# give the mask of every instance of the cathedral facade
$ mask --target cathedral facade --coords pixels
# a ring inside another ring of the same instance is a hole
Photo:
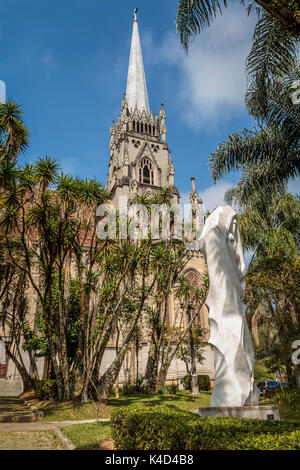
[[[128,208],[137,195],[147,194],[151,195],[165,188],[170,189],[173,195],[173,203],[180,204],[180,194],[174,183],[175,171],[167,141],[166,112],[162,103],[159,114],[155,115],[150,109],[138,27],[137,15],[135,10],[134,18],[126,90],[123,97],[120,116],[117,121],[113,121],[110,130],[110,154],[107,185],[107,190],[111,192],[114,208],[119,210]],[[127,370],[125,364],[121,373],[120,382],[124,381],[128,376],[143,376],[147,361],[149,345],[146,336],[140,349],[140,359],[136,361],[134,353],[129,351],[125,362],[131,371]],[[206,271],[204,258],[196,246],[183,274],[195,287],[200,285],[201,274]],[[206,344],[204,348],[204,360],[202,364],[197,364],[197,374],[209,375],[212,383],[214,378],[213,363],[213,355],[210,345]],[[171,382],[176,382],[186,374],[185,363],[175,358],[170,367],[167,378]],[[193,176],[190,197],[192,212],[203,211],[202,204],[196,189]],[[202,306],[198,322],[205,332],[205,338],[206,342],[209,336],[208,313],[206,307]],[[177,307],[176,300],[171,295],[169,306],[169,316],[171,323]],[[111,358],[114,353],[112,344],[111,351],[107,351],[104,359],[107,366],[111,363]],[[189,319],[186,317],[184,327]]]
[[[151,195],[167,187],[172,193],[174,203],[180,203],[180,194],[174,183],[175,172],[170,150],[167,141],[166,115],[163,104],[158,115],[154,115],[150,110],[136,12],[134,18],[126,92],[122,100],[120,116],[117,121],[112,123],[110,130],[110,156],[108,170],[107,189],[111,194],[113,206],[119,210],[121,204],[128,208],[137,195],[147,194]],[[149,349],[149,340],[145,334],[137,352],[133,346],[128,350],[119,377],[119,384],[144,375]],[[7,359],[6,363],[0,367],[0,396],[19,395],[23,389],[21,377],[12,361]],[[200,285],[201,274],[206,271],[204,258],[198,249],[194,248],[192,257],[186,266],[183,275],[195,286]],[[203,351],[204,359],[202,363],[197,365],[197,373],[210,376],[212,385],[214,380],[213,355],[210,345],[206,343]],[[178,383],[179,379],[186,374],[186,365],[176,357],[172,362],[167,375],[167,381]],[[104,373],[115,357],[115,343],[112,338],[105,352],[101,365],[100,374]],[[37,310],[37,295],[33,288],[29,287],[28,293],[30,317],[33,323]],[[203,306],[197,321],[206,333],[204,339],[208,342],[209,330],[207,308]],[[195,212],[197,206],[202,207],[195,185],[193,176],[190,198],[192,209]],[[175,298],[171,296],[169,303],[169,316],[171,322],[174,317],[177,306]],[[22,355],[26,368],[30,369],[30,361],[25,351]],[[43,369],[43,358],[39,358],[37,366],[41,377]],[[188,316],[185,317],[184,326],[188,325]]]

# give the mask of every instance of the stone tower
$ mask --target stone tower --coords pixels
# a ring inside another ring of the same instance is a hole
[[[127,198],[129,204],[137,194],[157,192],[163,188],[170,188],[174,195],[174,202],[179,202],[180,195],[174,184],[174,176],[175,172],[167,142],[166,114],[162,103],[159,115],[154,115],[149,106],[148,96],[136,13],[135,9],[134,17],[126,92],[122,100],[121,113],[117,122],[113,121],[110,131],[110,156],[107,189],[111,191],[114,208],[119,209],[120,197]]]
[[[106,189],[111,192],[111,198],[115,209],[121,210],[125,209],[124,204],[128,207],[136,196],[147,193],[152,194],[164,188],[170,188],[173,194],[173,203],[179,203],[180,194],[174,183],[175,172],[167,139],[166,114],[162,103],[159,114],[154,115],[149,106],[148,96],[137,18],[135,10],[134,17],[126,91],[123,97],[120,115],[117,122],[113,121],[110,131],[110,155],[108,177]],[[198,239],[185,245],[192,253],[192,257],[188,262],[182,274],[188,279],[192,286],[197,287],[201,286],[201,275],[206,270],[204,258],[199,250]],[[203,207],[195,185],[195,178],[191,176],[190,213],[186,214],[192,227],[203,225]],[[128,351],[132,378],[138,372],[139,376],[143,376],[148,358],[149,346],[148,338],[144,338],[140,348],[138,365],[135,361],[135,354]],[[203,364],[197,364],[197,374],[207,374],[213,381],[213,354],[208,344],[203,347]],[[177,380],[186,374],[186,367],[183,361],[174,358],[169,368],[167,380]],[[168,316],[170,324],[176,317],[176,312],[178,308],[178,300],[171,294],[168,306]],[[196,320],[208,332],[208,314],[204,305]],[[111,350],[106,351],[105,358],[107,365],[111,363],[111,351],[115,347],[112,341]],[[120,382],[124,382],[126,373],[121,371],[119,378]],[[184,327],[188,325],[188,318],[185,314],[184,321]],[[207,341],[208,335],[206,333],[203,341]]]

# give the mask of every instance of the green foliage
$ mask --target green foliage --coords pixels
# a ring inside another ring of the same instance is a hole
[[[159,392],[159,393],[164,394],[176,395],[178,391],[178,387],[177,384],[171,383],[173,384],[166,384]]]
[[[210,379],[208,375],[197,375],[198,383],[199,390],[206,391],[210,391],[211,388],[210,383]]]
[[[246,103],[250,114],[256,121],[258,125],[251,130],[247,129],[229,135],[227,140],[218,145],[217,150],[210,155],[209,164],[214,182],[227,173],[238,170],[242,172],[239,184],[239,189],[245,200],[255,191],[262,187],[266,190],[274,190],[274,185],[279,188],[282,183],[286,183],[291,178],[299,176],[299,137],[300,133],[299,122],[299,104],[294,104],[291,98],[293,83],[299,79],[300,73],[297,55],[300,31],[298,17],[296,18],[293,3],[279,0],[275,6],[273,2],[263,2],[263,8],[249,1],[248,12],[254,10],[257,14],[257,22],[254,33],[251,51],[247,59],[248,88],[246,92]],[[201,0],[182,0],[178,2],[177,19],[177,33],[186,52],[192,37],[201,32],[203,28],[210,25],[216,15],[222,12],[222,8],[227,6],[227,1]]]
[[[177,18],[177,24],[176,29],[183,47],[187,52],[190,41],[193,35],[201,32],[205,27],[210,25],[218,13],[222,13],[221,5],[227,6],[227,0],[220,1],[216,0],[180,0],[178,5]]]
[[[260,449],[267,450],[293,450],[300,449],[300,425],[277,421],[268,421],[234,418],[201,418],[194,414],[160,406],[133,406],[113,410],[111,419],[112,433],[116,446],[125,450],[256,450]]]
[[[279,390],[276,394],[275,398],[277,402],[286,406],[294,410],[300,410],[300,392],[299,390],[279,389]]]
[[[191,390],[192,386],[191,388],[191,379],[192,379],[191,375],[187,375],[183,376],[180,380],[180,383],[183,385],[185,390]]]
[[[211,387],[210,386],[210,379],[208,375],[197,375],[198,384],[199,390],[206,391],[210,391]],[[185,376],[181,378],[180,382],[184,385],[185,390],[190,390],[192,389],[191,382],[191,375],[185,375]]]
[[[122,387],[121,389],[122,393],[122,395],[126,396],[127,395],[137,395],[144,392],[144,377],[137,377],[133,382],[129,383],[125,382]]]
[[[48,380],[44,380],[36,381],[35,384],[34,388],[35,392],[35,396],[41,400],[47,400],[56,399],[57,397],[57,388],[56,381],[54,380],[46,379]]]
[[[266,380],[272,380],[274,376],[274,373],[272,373],[268,365],[268,358],[265,357],[266,353],[265,347],[263,345],[258,351],[258,348],[255,349],[255,357],[257,358],[255,362],[255,372],[254,370],[255,381],[258,382]],[[262,358],[258,359],[259,353],[261,354]]]
[[[197,325],[192,327],[191,332],[193,338],[194,356],[198,363],[202,363],[204,359],[203,352],[203,330],[204,329]],[[177,358],[185,362],[186,366],[191,362],[191,352],[190,335],[188,334],[183,341],[179,347],[176,354]],[[189,294],[190,296],[191,287],[188,283]],[[182,280],[186,282],[186,279]]]
[[[20,105],[10,99],[9,99],[4,103],[0,103],[0,161],[1,163],[5,161],[12,162],[16,159],[19,153],[24,153],[28,147],[30,134],[28,128],[26,128],[23,122],[23,112]]]

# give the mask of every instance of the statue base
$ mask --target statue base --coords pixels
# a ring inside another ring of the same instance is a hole
[[[236,407],[232,406],[216,407],[203,407],[199,408],[199,413],[200,417],[234,417],[255,419],[266,420],[280,420],[279,407],[273,405],[271,406],[264,405],[260,406],[241,406]]]

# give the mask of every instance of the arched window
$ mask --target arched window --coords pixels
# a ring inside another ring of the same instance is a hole
[[[144,158],[140,163],[139,172],[139,181],[145,184],[150,184],[154,185],[154,171],[153,166],[151,162],[148,158]]]
[[[150,173],[148,165],[144,165],[143,170],[143,182],[149,184],[150,184]]]
[[[193,271],[188,271],[185,275],[185,277],[188,281],[193,287],[200,287],[200,280],[197,274]],[[201,319],[199,314],[198,314],[195,319],[195,323],[193,324],[201,324]],[[187,320],[186,318],[186,324],[187,322],[188,318]]]

